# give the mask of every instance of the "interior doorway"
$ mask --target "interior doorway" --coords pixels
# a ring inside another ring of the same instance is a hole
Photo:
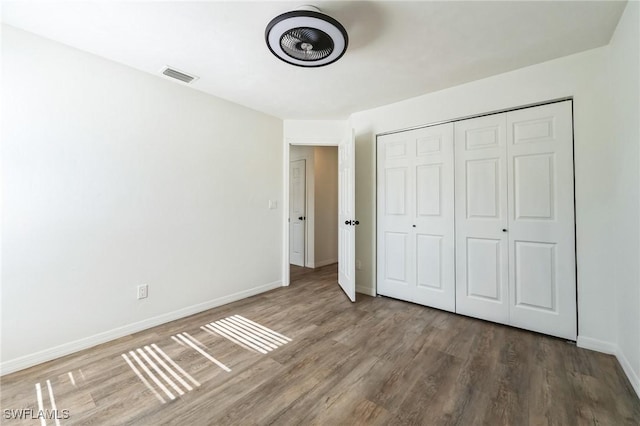
[[[291,145],[289,152],[289,257],[291,283],[298,281],[314,269],[331,265],[338,265],[338,146],[305,146]]]

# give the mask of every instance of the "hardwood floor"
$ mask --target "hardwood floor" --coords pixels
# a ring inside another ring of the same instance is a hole
[[[138,425],[276,424],[471,425],[640,425],[640,403],[614,357],[582,349],[564,341],[386,298],[374,298],[358,294],[358,302],[351,304],[336,283],[336,265],[316,269],[294,269],[291,286],[226,305],[6,376],[1,379],[2,424],[40,424],[40,420],[8,420],[6,410],[33,409],[32,418],[39,408],[35,384],[40,384],[43,409],[51,409],[50,386],[61,418],[66,410],[70,418],[60,420],[60,424],[93,425],[133,424]],[[237,344],[203,326],[213,322],[237,340]],[[144,369],[148,368],[175,398],[171,399]],[[288,340],[234,316],[239,315],[292,340]],[[125,359],[123,353],[149,385],[145,385]],[[172,382],[173,386],[153,369],[153,363]],[[202,353],[230,369],[229,373]],[[238,330],[254,331],[243,336]]]

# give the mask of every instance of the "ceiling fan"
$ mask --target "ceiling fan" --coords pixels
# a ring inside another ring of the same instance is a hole
[[[290,64],[303,67],[318,67],[330,64],[341,58],[346,51],[348,44],[348,36],[344,27],[336,20],[325,14],[321,13],[319,9],[313,6],[302,6],[296,10],[284,13],[271,20],[265,29],[265,40],[272,53],[281,60]]]

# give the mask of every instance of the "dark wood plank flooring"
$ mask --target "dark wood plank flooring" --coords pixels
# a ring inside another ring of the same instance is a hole
[[[38,412],[35,384],[41,384],[44,407],[51,409],[47,385],[53,386],[57,410],[68,410],[69,418],[60,420],[60,424],[91,425],[174,425],[251,425],[255,424],[366,425],[640,425],[640,402],[614,357],[578,348],[562,340],[386,298],[374,298],[358,294],[358,302],[351,304],[337,285],[335,264],[315,270],[291,268],[292,285],[185,318],[3,377],[1,383],[2,424],[40,424],[40,419],[16,420],[7,418],[5,410],[28,408]],[[154,343],[201,385],[164,403],[138,378],[121,355]],[[232,315],[242,315],[293,340],[266,354],[250,351],[218,335],[206,332],[199,327]],[[204,345],[200,348],[230,368],[228,373],[187,345],[178,344],[171,336],[186,332]]]

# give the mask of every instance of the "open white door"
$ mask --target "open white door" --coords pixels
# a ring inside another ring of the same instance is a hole
[[[354,131],[351,129],[351,134],[339,144],[339,159],[338,163],[339,173],[339,242],[338,265],[338,282],[351,301],[355,303],[355,229],[358,222],[355,216],[355,138]]]

